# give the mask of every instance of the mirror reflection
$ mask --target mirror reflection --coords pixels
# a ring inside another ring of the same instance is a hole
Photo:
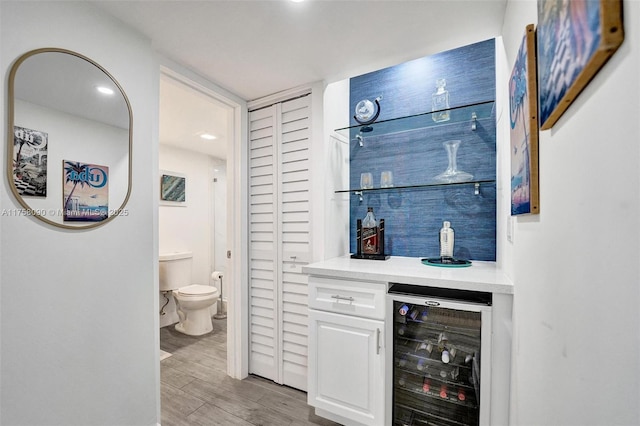
[[[101,225],[119,215],[126,215],[125,205],[129,196],[131,185],[131,108],[123,90],[113,77],[97,63],[77,53],[61,49],[40,49],[28,53],[19,58],[12,67],[9,80],[9,102],[8,175],[10,187],[27,214],[54,225],[66,228],[89,228]]]

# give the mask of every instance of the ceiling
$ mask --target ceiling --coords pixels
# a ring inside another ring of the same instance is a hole
[[[500,35],[507,0],[476,0],[368,1],[308,0],[298,3],[287,0],[258,1],[232,0],[133,1],[99,0],[92,3],[151,39],[156,51],[245,100],[252,100],[316,81],[330,83]],[[179,90],[161,89],[161,118],[163,127],[168,127],[163,118],[171,115],[162,113],[162,104],[179,102]],[[182,123],[192,133],[198,128]],[[165,136],[161,128],[161,144]]]
[[[212,97],[166,75],[161,75],[160,83],[159,134],[160,143],[201,153],[221,159],[226,159],[227,145],[233,124],[233,110]],[[204,133],[214,136],[214,140],[208,140],[201,137]]]

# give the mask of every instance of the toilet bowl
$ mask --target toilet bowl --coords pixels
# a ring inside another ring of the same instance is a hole
[[[178,331],[187,335],[198,336],[213,331],[210,308],[217,300],[219,293],[215,286],[192,284],[191,275],[192,252],[178,252],[159,255],[159,287],[160,291],[173,294],[179,321],[174,328]]]
[[[188,335],[197,336],[211,332],[213,330],[210,312],[209,308],[216,302],[219,294],[217,288],[211,286],[201,285],[191,285],[174,290],[172,293],[176,302],[177,310],[180,321],[175,327],[176,330]]]

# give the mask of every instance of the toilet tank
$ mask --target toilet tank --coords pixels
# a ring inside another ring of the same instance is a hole
[[[160,254],[159,259],[159,290],[164,291],[175,290],[192,284],[191,280],[192,266],[192,252],[175,252],[171,253]]]

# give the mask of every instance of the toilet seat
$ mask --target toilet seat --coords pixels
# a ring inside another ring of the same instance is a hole
[[[216,287],[205,285],[201,285],[195,284],[179,288],[178,290],[174,291],[174,293],[178,293],[180,296],[193,297],[197,297],[208,296],[217,294],[218,291]]]

